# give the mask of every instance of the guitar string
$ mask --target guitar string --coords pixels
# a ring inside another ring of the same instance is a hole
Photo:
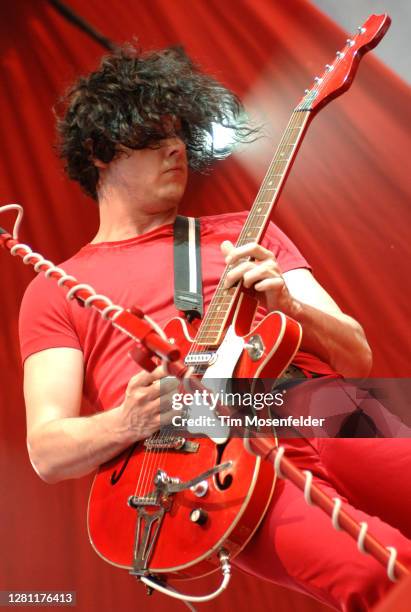
[[[150,447],[146,446],[144,450],[143,448],[144,455],[138,479],[136,485],[134,493],[134,497],[145,497],[145,490],[148,485],[148,482],[150,478],[150,464],[152,457]],[[152,435],[142,441],[143,446],[151,440],[155,439],[155,431]]]
[[[150,465],[152,458],[151,451],[150,447],[145,446],[143,451],[144,455],[139,477],[137,483],[134,493],[135,497],[140,497],[144,498],[146,489],[150,475]],[[143,446],[155,437],[155,433],[148,438],[143,441]]]
[[[166,454],[167,450],[165,447],[167,442],[171,442],[170,437],[167,433],[167,427],[161,427],[161,415],[162,401],[168,401],[166,400],[162,400],[161,389],[162,382],[159,380],[160,388],[160,405],[159,410],[160,424],[160,428],[147,439],[148,444],[152,443],[146,451],[140,473],[143,475],[142,483],[140,477],[138,480],[135,493],[137,497],[138,488],[141,483],[141,496],[149,496],[150,490],[153,490],[154,482],[154,477],[158,469],[162,463],[161,457]],[[163,468],[165,471],[165,465],[166,461],[164,461]]]

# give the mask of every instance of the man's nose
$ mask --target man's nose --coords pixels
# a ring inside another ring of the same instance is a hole
[[[167,157],[185,157],[186,151],[186,146],[183,140],[178,136],[173,136],[166,139],[165,144],[166,153]]]

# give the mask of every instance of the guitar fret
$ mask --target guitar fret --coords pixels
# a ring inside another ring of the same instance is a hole
[[[222,322],[225,318],[225,316],[221,317],[212,317],[215,324],[216,323],[219,321]]]
[[[211,323],[209,324],[208,325],[208,329],[211,329],[216,327],[221,328],[219,327],[221,326],[216,323]]]
[[[259,225],[252,225],[247,229],[252,230],[260,230],[261,228],[261,226]],[[249,232],[250,233],[249,231],[247,234],[247,236]]]
[[[215,344],[217,340],[219,334],[211,333],[207,334],[206,332],[201,339],[199,339],[197,335],[196,342],[201,341],[202,344]]]

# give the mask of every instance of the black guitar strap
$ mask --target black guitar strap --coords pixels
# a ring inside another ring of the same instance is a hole
[[[174,225],[174,302],[177,309],[183,311],[188,319],[201,318],[203,314],[202,280],[201,267],[200,230],[200,221],[191,217],[177,216]]]

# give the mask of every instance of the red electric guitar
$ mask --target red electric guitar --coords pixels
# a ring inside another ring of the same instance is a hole
[[[272,465],[246,452],[241,439],[227,436],[219,440],[203,437],[187,439],[160,432],[132,446],[119,456],[102,466],[94,481],[89,501],[88,518],[89,537],[97,553],[109,563],[128,570],[138,576],[157,575],[183,578],[200,576],[214,571],[220,565],[219,554],[224,549],[232,558],[244,547],[259,525],[273,493],[275,479]],[[181,319],[173,319],[164,330],[186,352],[186,363],[192,364],[197,373],[209,378],[279,378],[295,355],[301,340],[301,326],[278,311],[271,313],[250,331],[257,304],[256,299],[240,285],[227,290],[223,287],[227,267],[198,331]],[[388,15],[370,17],[337,55],[295,108],[237,242],[237,247],[250,242],[260,242],[310,121],[319,109],[350,86],[362,55],[377,45],[390,25]]]

